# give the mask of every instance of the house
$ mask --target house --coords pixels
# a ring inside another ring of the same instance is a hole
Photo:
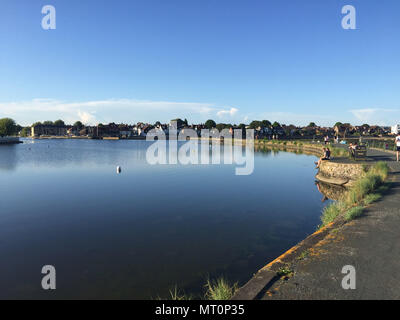
[[[97,127],[90,126],[86,126],[79,131],[79,135],[81,136],[94,137],[97,129]]]
[[[109,123],[108,125],[98,124],[96,128],[96,134],[94,134],[98,137],[119,137],[120,133],[120,129],[118,125],[114,123]]]
[[[79,136],[80,134],[80,130],[76,127],[71,126],[67,128],[67,135],[70,136]]]
[[[33,137],[48,136],[66,136],[67,134],[67,128],[65,125],[61,125],[47,124],[46,125],[42,124],[37,124],[31,127],[31,136]]]
[[[335,125],[334,129],[335,133],[336,136],[344,138],[346,137],[346,135],[352,134],[354,130],[353,131],[353,127],[348,123],[344,123],[346,124]]]

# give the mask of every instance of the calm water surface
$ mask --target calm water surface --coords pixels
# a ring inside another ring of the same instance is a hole
[[[255,172],[249,176],[235,176],[234,165],[163,165],[151,166],[145,162],[146,141],[44,140],[25,140],[24,144],[0,147],[0,298],[126,298],[133,299],[167,297],[169,289],[176,285],[190,293],[201,294],[205,280],[223,275],[230,280],[243,284],[260,268],[315,230],[324,204],[314,182],[314,156],[268,151],[255,153]],[[52,292],[41,290],[41,267],[46,264],[55,265],[57,272],[57,289]],[[122,166],[122,174],[116,174],[116,166]]]

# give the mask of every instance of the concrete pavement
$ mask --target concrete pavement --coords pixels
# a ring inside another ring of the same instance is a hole
[[[400,164],[395,161],[395,153],[375,150],[369,150],[369,159],[375,161],[383,160],[387,162],[391,170],[390,178],[392,187],[383,198],[366,209],[364,215],[350,222],[331,230],[325,238],[303,254],[301,258],[294,259],[290,267],[295,272],[286,279],[280,279],[276,281],[262,294],[261,299],[400,299]],[[344,265],[351,265],[355,267],[356,273],[356,289],[343,289],[341,283],[344,276],[341,272]]]

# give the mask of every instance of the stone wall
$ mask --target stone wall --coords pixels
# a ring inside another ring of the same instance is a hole
[[[323,161],[320,166],[320,168],[316,178],[322,182],[331,183],[344,186],[351,186],[354,182],[357,179],[361,176],[364,171],[364,167],[363,164],[355,163],[346,163],[331,161]]]

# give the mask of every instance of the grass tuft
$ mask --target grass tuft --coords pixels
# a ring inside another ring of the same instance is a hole
[[[293,272],[294,271],[289,268],[290,267],[284,266],[285,267],[280,267],[277,272],[278,275],[282,277],[282,276],[286,276],[292,274]]]
[[[238,284],[236,283],[232,285],[230,285],[228,281],[223,278],[219,278],[218,280],[212,281],[208,280],[206,285],[205,286],[207,289],[205,296],[206,300],[230,300],[238,288]]]
[[[363,210],[362,206],[370,204],[380,199],[384,191],[387,190],[388,186],[382,185],[387,178],[389,169],[385,162],[380,161],[370,168],[365,168],[365,172],[345,194],[342,200],[333,203],[324,208],[322,214],[321,219],[322,223],[320,227],[325,226],[339,217],[344,215],[344,219],[348,221],[356,217],[361,215]]]
[[[381,199],[382,197],[382,195],[378,193],[373,193],[366,195],[363,201],[364,204],[367,205],[368,205]]]
[[[169,290],[170,296],[170,300],[178,300],[176,301],[185,300],[191,300],[192,298],[192,297],[185,294],[186,293],[181,293],[177,288],[177,286],[176,285],[173,289]]]
[[[332,203],[324,208],[323,211],[321,218],[322,225],[319,227],[323,227],[332,222],[338,217],[343,210],[343,203],[339,201]]]
[[[344,216],[347,221],[353,220],[353,219],[362,215],[364,208],[360,206],[358,206],[356,207],[350,208],[345,214],[345,216]]]

